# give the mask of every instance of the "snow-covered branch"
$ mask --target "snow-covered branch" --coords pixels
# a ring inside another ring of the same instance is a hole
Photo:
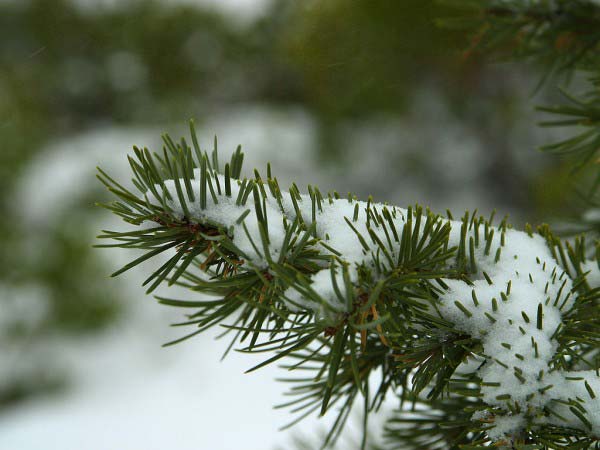
[[[343,397],[343,385],[354,395],[365,388],[370,371],[379,366],[403,374],[402,396],[430,387],[432,399],[444,392],[457,395],[451,381],[458,378],[475,384],[469,395],[478,401],[469,426],[486,432],[489,442],[518,442],[521,437],[552,426],[575,430],[596,439],[600,434],[600,378],[589,358],[597,343],[595,329],[590,327],[596,313],[600,271],[595,260],[587,260],[584,243],[564,244],[545,227],[524,232],[513,230],[504,219],[497,227],[483,217],[467,213],[460,221],[440,216],[419,207],[404,208],[332,194],[324,195],[313,186],[303,195],[295,185],[283,192],[269,167],[266,180],[256,171],[253,179],[241,179],[242,153],[238,150],[221,171],[216,151],[210,156],[194,145],[195,155],[184,139],[177,146],[166,136],[167,149],[162,156],[135,149],[137,160],[130,160],[139,194],[134,194],[102,172],[100,178],[122,201],[106,206],[143,230],[107,233],[100,237],[117,239],[117,246],[147,249],[147,253],[116,273],[169,249],[176,253],[147,279],[151,290],[166,279],[221,298],[215,301],[161,300],[169,305],[201,308],[187,323],[203,329],[232,318],[237,333],[254,336],[247,350],[266,345],[277,353],[264,364],[288,355],[300,358],[300,351],[320,342],[321,348],[302,357],[304,362],[321,361],[323,366],[315,382],[327,371],[327,383],[310,385],[322,398],[322,412],[326,412],[330,399]],[[256,344],[262,332],[268,332],[272,343]],[[443,349],[449,344],[456,351],[451,358]],[[428,350],[420,353],[414,348],[424,341]],[[396,370],[389,358],[402,362]],[[195,274],[201,268],[209,277]],[[287,333],[287,338],[274,338],[280,333]]]

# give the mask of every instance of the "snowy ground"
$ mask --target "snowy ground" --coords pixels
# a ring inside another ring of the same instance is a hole
[[[66,395],[36,399],[0,418],[0,448],[11,449],[79,450],[130,449],[162,450],[168,448],[183,450],[244,448],[249,450],[270,448],[278,437],[277,429],[282,423],[282,417],[271,408],[278,400],[277,384],[273,383],[275,368],[270,368],[254,375],[242,375],[251,362],[237,354],[218,364],[225,343],[211,341],[208,335],[171,349],[161,349],[160,344],[164,337],[164,322],[155,324],[155,334],[148,335],[145,330],[133,330],[126,326],[92,342],[79,342],[76,349],[69,349],[73,364],[78,370],[75,385]]]

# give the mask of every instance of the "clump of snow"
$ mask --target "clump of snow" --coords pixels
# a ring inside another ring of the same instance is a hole
[[[453,322],[456,328],[481,340],[486,361],[476,374],[485,382],[481,388],[482,400],[489,405],[507,410],[507,402],[520,404],[531,415],[497,416],[493,423],[497,426],[487,433],[493,441],[529,426],[539,425],[534,412],[539,413],[545,407],[549,407],[563,417],[561,425],[584,429],[586,425],[561,402],[582,399],[577,403],[587,410],[586,415],[595,434],[600,434],[600,402],[587,392],[586,383],[593,391],[597,391],[600,379],[593,371],[569,372],[552,369],[552,360],[558,347],[555,334],[562,322],[562,315],[574,305],[573,280],[554,259],[543,237],[507,229],[503,244],[496,240],[489,254],[476,250],[479,272],[485,272],[489,279],[479,279],[470,284],[460,280],[445,280],[450,289],[440,297],[439,311],[442,317]],[[589,270],[588,282],[595,286],[600,280],[597,263],[588,262],[581,268],[584,272]],[[569,379],[573,377],[581,378],[579,385]],[[496,257],[496,248],[501,248],[500,258]],[[497,236],[502,234],[495,228]]]
[[[217,203],[208,193],[206,209],[200,206],[199,170],[194,173],[196,180],[192,185],[194,193],[193,200],[184,192],[186,206],[190,220],[202,223],[210,223],[218,225],[229,231],[232,241],[245,257],[242,266],[253,269],[268,270],[270,260],[278,260],[286,235],[286,225],[293,222],[297,215],[291,192],[282,192],[281,203],[271,196],[265,200],[263,210],[268,226],[268,242],[263,243],[259,223],[252,197],[244,204],[236,202],[242,182],[231,179],[231,196],[224,194],[225,179],[221,174],[211,173],[213,180],[218,179],[222,191],[214,190]],[[358,236],[369,236],[369,229],[381,242],[386,242],[386,235],[379,225],[368,219],[368,214],[381,214],[384,208],[388,210],[397,230],[401,230],[405,222],[406,210],[379,204],[372,204],[352,199],[339,199],[331,198],[322,200],[320,207],[315,207],[316,236],[322,243],[319,249],[326,253],[337,254],[347,268],[350,281],[358,282],[358,265],[365,264],[372,267],[378,256],[377,245],[372,248]],[[320,296],[321,302],[317,302],[306,293],[305,289],[297,286],[289,288],[285,294],[286,304],[292,311],[302,306],[323,314],[323,306],[332,311],[344,312],[348,306],[342,301],[333,284],[329,266],[310,277],[313,292]],[[166,180],[164,184],[172,199],[168,204],[177,218],[185,217],[185,210],[178,196],[175,180]],[[312,224],[313,209],[311,197],[302,194],[296,202],[302,220],[308,225]],[[344,286],[341,268],[335,277],[339,279],[338,290]],[[399,239],[391,243],[390,253],[394,253],[399,247]],[[161,201],[148,193],[150,200],[157,204]],[[180,184],[185,191],[184,182],[180,180]],[[376,242],[369,238],[369,242]]]
[[[371,203],[350,199],[339,199],[331,198],[322,200],[320,209],[315,207],[315,217],[316,235],[319,240],[319,250],[326,254],[334,254],[345,266],[350,283],[358,283],[358,268],[362,265],[374,269],[376,260],[390,270],[393,263],[382,258],[377,241],[386,243],[389,255],[396,255],[400,247],[400,239],[390,237],[392,231],[384,231],[381,225],[367,217],[373,214],[381,216],[384,209],[388,212],[398,234],[406,222],[406,210],[377,203]],[[350,306],[340,298],[340,292],[336,292],[328,266],[311,277],[313,290],[320,295],[322,301],[318,303],[309,299],[295,286],[289,287],[284,295],[292,302],[286,302],[287,306],[295,310],[300,305],[314,310],[320,316],[329,316],[323,313],[323,302],[330,311],[347,312]],[[302,196],[298,206],[306,224],[312,224],[312,200],[307,196]],[[284,214],[293,221],[296,212],[288,199],[289,193],[284,193]],[[335,275],[338,289],[344,295],[344,282],[340,270]]]
[[[275,201],[266,202],[264,212],[268,227],[268,244],[264,246],[260,230],[259,219],[255,211],[251,196],[246,204],[237,201],[242,183],[236,180],[231,181],[231,194],[226,196],[225,187],[225,177],[215,173],[210,174],[218,179],[220,190],[214,187],[216,203],[210,193],[206,194],[207,204],[205,209],[200,206],[200,172],[198,168],[194,175],[197,180],[193,183],[194,201],[185,194],[189,218],[200,223],[210,223],[221,226],[230,232],[234,244],[241,250],[245,265],[262,269],[267,269],[269,265],[269,258],[276,260],[282,247],[285,236],[285,230],[282,211]],[[178,198],[176,185],[174,180],[166,180],[165,185],[172,199],[169,204],[176,216],[182,219],[185,215],[185,211]],[[150,194],[151,199],[155,204],[160,201]],[[214,177],[212,183],[216,184]],[[183,180],[180,185],[184,186]]]

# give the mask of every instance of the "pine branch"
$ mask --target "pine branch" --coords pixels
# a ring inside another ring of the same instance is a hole
[[[191,126],[193,149],[182,139],[177,145],[167,135],[162,155],[134,148],[135,158],[130,158],[135,194],[101,171],[99,177],[118,200],[104,206],[132,225],[144,228],[117,232],[107,231],[99,237],[114,242],[103,246],[142,249],[147,252],[113,274],[119,274],[165,252],[167,260],[144,281],[150,293],[162,284],[177,284],[204,295],[199,300],[159,299],[164,304],[193,310],[180,325],[194,329],[171,345],[219,324],[235,335],[229,348],[242,344],[242,352],[271,354],[249,372],[277,362],[298,375],[289,377],[291,400],[280,405],[297,414],[292,424],[313,413],[325,414],[335,408],[337,417],[323,445],[335,443],[358,397],[366,417],[377,410],[387,395],[397,395],[402,404],[424,405],[432,411],[423,414],[422,425],[404,429],[395,425],[415,423],[403,409],[388,430],[390,438],[411,448],[422,445],[470,448],[505,442],[546,445],[557,426],[562,430],[560,438],[571,439],[566,449],[582,448],[580,442],[597,443],[600,432],[598,359],[600,270],[595,261],[588,260],[584,241],[566,245],[545,226],[525,232],[513,231],[505,218],[495,227],[492,220],[467,212],[460,221],[442,217],[418,206],[404,209],[329,193],[325,196],[314,186],[306,196],[294,185],[285,193],[268,167],[266,180],[255,170],[253,178],[241,178],[243,155],[239,148],[228,163],[221,167],[215,147],[211,154],[201,150]],[[370,381],[374,372],[383,374],[376,387]]]

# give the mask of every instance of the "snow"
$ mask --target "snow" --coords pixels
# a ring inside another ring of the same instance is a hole
[[[22,285],[0,283],[0,346],[2,353],[2,359],[5,363],[0,365],[0,392],[8,392],[13,385],[32,386],[40,384],[41,378],[49,382],[44,375],[49,373],[49,367],[43,363],[44,353],[41,348],[31,348],[27,342],[41,325],[49,310],[47,299],[47,293],[43,286],[34,284]],[[21,356],[25,350],[32,358],[25,358]]]
[[[0,299],[2,299],[2,314],[0,314],[0,336],[7,334],[12,331],[12,327],[18,327],[20,332],[31,332],[42,323],[49,310],[49,306],[47,302],[47,294],[43,286],[32,284],[23,286],[0,283]]]
[[[319,316],[327,317],[331,316],[335,317],[335,313],[347,311],[347,307],[345,299],[340,297],[336,292],[333,280],[335,278],[338,289],[344,295],[346,291],[345,283],[340,269],[337,269],[332,277],[330,270],[321,270],[311,277],[311,290],[308,294],[298,288],[294,288],[286,290],[286,306],[293,311],[299,311],[309,309],[315,310]],[[325,301],[321,302],[311,300],[311,293],[315,294]]]
[[[334,199],[332,203],[324,202],[323,209],[316,217],[318,236],[327,241],[328,245],[341,253],[341,258],[347,262],[354,269],[356,265],[366,262],[371,265],[376,255],[374,251],[367,251],[361,243],[356,232],[347,224],[346,219],[351,222],[355,229],[363,236],[369,236],[369,228],[373,229],[381,240],[386,241],[382,231],[377,229],[372,221],[369,227],[367,217],[367,205],[372,210],[380,214],[385,205],[381,204],[368,205],[365,201],[350,201],[343,199]],[[397,217],[395,223],[396,229],[401,229],[404,224],[404,215],[407,211],[393,208],[393,213]],[[355,221],[353,216],[356,208],[358,213]],[[357,278],[353,271],[353,279]]]
[[[572,280],[553,258],[545,241],[541,236],[510,230],[505,232],[505,241],[503,247],[496,238],[489,255],[477,250],[476,260],[481,272],[485,271],[492,283],[484,279],[475,280],[472,286],[460,280],[445,280],[450,289],[441,296],[439,308],[442,317],[453,322],[457,328],[481,340],[486,363],[476,374],[487,383],[481,387],[482,401],[506,411],[506,395],[510,401],[540,412],[546,406],[564,410],[562,425],[585,429],[584,424],[564,406],[556,406],[558,400],[568,400],[577,397],[584,399],[583,406],[588,408],[588,416],[595,434],[600,433],[599,401],[584,394],[585,382],[596,387],[600,380],[596,373],[591,371],[569,372],[551,369],[551,362],[558,346],[554,333],[562,322],[562,315],[573,306],[575,299]],[[534,414],[509,416],[501,414],[494,419],[495,429],[488,434],[491,439],[498,439],[500,435],[508,435],[525,427],[541,425]],[[587,281],[594,286],[599,282],[597,264],[584,264],[594,269]],[[568,377],[582,377],[583,381],[576,387]],[[501,257],[496,261],[496,248],[502,248]],[[500,235],[500,230],[494,228],[496,237]],[[581,395],[573,395],[578,389]]]
[[[52,143],[45,148],[30,165],[26,175],[20,179],[15,189],[12,206],[20,220],[32,227],[48,226],[56,222],[69,206],[75,205],[89,194],[89,189],[81,188],[88,185],[95,175],[95,167],[101,159],[104,169],[125,180],[130,177],[127,164],[123,164],[122,151],[130,147],[129,142],[145,142],[149,145],[158,145],[160,141],[153,130],[145,128],[121,128],[109,126],[101,126],[96,129],[76,135],[66,140],[62,139]],[[21,205],[28,205],[24,209]]]
[[[212,342],[216,330],[191,343],[161,350],[161,338],[157,336],[150,341],[144,337],[145,331],[139,327],[135,331],[128,325],[100,339],[74,343],[64,341],[60,359],[79,369],[74,378],[75,387],[62,396],[51,396],[27,403],[0,417],[0,448],[62,450],[117,448],[127,450],[139,449],[158,450],[173,448],[180,450],[196,450],[200,448],[227,450],[234,448],[264,449],[264,442],[273,443],[286,437],[277,433],[277,428],[285,423],[286,418],[271,408],[281,397],[272,380],[277,372],[276,367],[269,367],[256,376],[242,374],[252,363],[249,358],[235,354],[220,364],[216,364],[222,353],[225,344]],[[154,323],[159,328],[164,322],[164,318]],[[211,370],[206,370],[206,361],[211,361]],[[225,405],[237,404],[234,410]],[[141,313],[148,305],[140,305]]]
[[[499,441],[503,440],[508,436],[519,431],[524,420],[524,416],[521,414],[516,414],[514,415],[498,416],[493,420],[494,425],[492,429],[487,430],[487,434],[492,441]]]
[[[207,208],[202,208],[200,204],[200,187],[197,181],[193,183],[194,202],[184,192],[186,206],[192,220],[199,223],[211,223],[219,225],[230,231],[233,243],[242,251],[241,256],[245,258],[244,264],[261,269],[266,269],[270,263],[263,244],[256,214],[248,214],[244,220],[239,220],[248,210],[253,211],[252,199],[246,204],[236,204],[236,200],[239,194],[241,182],[234,180],[231,185],[231,195],[225,195],[225,177],[211,171],[217,204],[210,194],[207,194]],[[269,228],[270,254],[275,260],[282,245],[285,235],[281,214],[270,201],[266,206],[266,216]],[[169,203],[176,217],[182,218],[185,216],[184,209],[178,197],[174,180],[166,180],[165,186],[173,200]],[[160,200],[150,194],[151,201],[156,204],[160,204]],[[196,180],[200,179],[200,169],[194,171]],[[216,188],[215,177],[221,186],[221,193]],[[161,188],[157,185],[159,193]]]
[[[596,223],[600,222],[600,208],[591,208],[587,210],[582,214],[582,220],[588,222],[592,223]]]

